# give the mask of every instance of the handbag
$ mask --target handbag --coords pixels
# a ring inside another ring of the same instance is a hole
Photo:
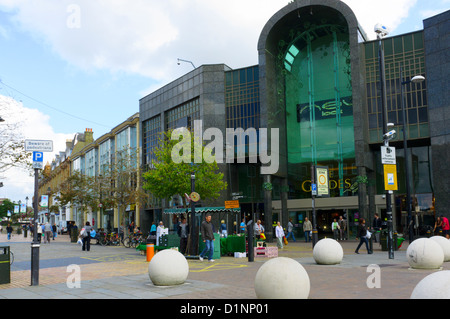
[[[372,234],[371,232],[367,230],[365,238],[366,237],[368,239],[370,239]]]

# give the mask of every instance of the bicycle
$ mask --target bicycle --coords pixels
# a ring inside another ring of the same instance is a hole
[[[138,232],[140,233],[135,233],[131,234],[126,238],[124,239],[123,243],[126,248],[128,248],[133,247],[134,248],[142,242],[143,242],[144,239],[143,238],[142,233]]]

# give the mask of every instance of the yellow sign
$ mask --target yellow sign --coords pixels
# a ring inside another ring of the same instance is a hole
[[[225,201],[225,208],[228,209],[239,208],[239,201],[237,200],[232,200],[230,201]]]
[[[384,176],[385,190],[396,190],[398,189],[397,180],[397,170],[396,165],[392,165],[386,164],[384,166],[383,164],[384,172]]]
[[[196,192],[192,192],[190,195],[191,200],[194,202],[198,202],[200,199],[200,195]]]

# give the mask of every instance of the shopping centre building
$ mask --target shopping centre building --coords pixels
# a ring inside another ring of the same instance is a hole
[[[218,128],[225,134],[227,128],[254,129],[260,139],[260,129],[267,128],[269,136],[268,147],[273,159],[277,157],[278,170],[270,174],[261,174],[262,160],[252,163],[249,158],[243,163],[237,160],[219,165],[229,186],[218,200],[201,202],[203,206],[224,207],[224,201],[239,198],[242,215],[254,214],[265,223],[269,239],[273,222],[281,220],[284,227],[291,217],[299,236],[305,217],[311,218],[312,207],[311,190],[311,165],[328,167],[329,196],[317,198],[315,204],[319,233],[327,233],[333,219],[341,215],[347,219],[351,235],[360,218],[372,219],[375,212],[386,218],[386,195],[380,149],[383,144],[383,118],[378,49],[381,42],[385,57],[385,70],[387,122],[393,123],[396,134],[389,142],[396,150],[397,189],[392,195],[395,230],[402,233],[406,224],[406,173],[410,176],[413,215],[423,231],[425,225],[434,225],[434,216],[449,215],[450,199],[450,175],[445,162],[450,156],[450,111],[448,87],[445,74],[449,72],[449,11],[425,20],[423,30],[376,40],[369,40],[366,31],[362,30],[354,13],[345,3],[337,0],[293,1],[273,15],[263,28],[258,43],[259,64],[235,70],[223,64],[203,65],[150,94],[140,99],[140,119],[142,131],[143,165],[150,168],[160,133],[178,127],[194,128],[194,121],[202,120],[203,129]],[[167,218],[164,209],[178,204],[173,199],[169,202],[154,199],[140,211],[143,230],[149,228],[152,221]],[[406,124],[408,173],[405,168],[405,153],[403,145],[403,120]],[[426,80],[421,83],[406,83],[415,75],[423,75]],[[402,115],[402,85],[407,118]],[[246,145],[247,156],[253,147],[251,140]]]

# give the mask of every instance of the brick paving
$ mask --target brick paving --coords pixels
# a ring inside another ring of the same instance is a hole
[[[185,284],[175,287],[157,287],[152,284],[148,276],[148,264],[145,257],[135,250],[122,247],[104,247],[93,245],[90,252],[81,252],[80,246],[70,242],[68,236],[64,235],[57,238],[49,244],[41,244],[40,257],[42,263],[73,258],[78,258],[81,275],[81,289],[69,289],[66,282],[70,274],[67,270],[67,266],[41,268],[39,272],[39,287],[31,287],[31,270],[14,270],[14,263],[10,284],[0,285],[0,298],[35,299],[39,298],[70,299],[197,299],[255,299],[254,280],[256,273],[268,258],[256,257],[253,263],[246,258],[223,257],[211,263],[188,259],[190,272]],[[345,241],[340,243],[345,251],[342,263],[337,265],[317,265],[312,257],[312,246],[303,242],[289,243],[283,250],[279,250],[278,256],[292,258],[301,263],[308,273],[311,282],[310,299],[408,299],[417,283],[426,276],[438,270],[413,270],[409,268],[406,257],[407,242],[405,242],[399,251],[395,251],[393,260],[388,258],[388,252],[382,251],[378,244],[374,244],[374,255],[367,255],[362,248],[359,255],[354,254],[354,250],[357,245],[357,241]],[[30,239],[16,234],[8,244],[5,234],[0,234],[0,245],[9,245],[14,253],[16,266],[27,264],[31,258]],[[378,264],[381,272],[381,288],[368,288],[367,281],[370,275],[367,265]],[[450,262],[446,262],[441,269],[450,270]]]

